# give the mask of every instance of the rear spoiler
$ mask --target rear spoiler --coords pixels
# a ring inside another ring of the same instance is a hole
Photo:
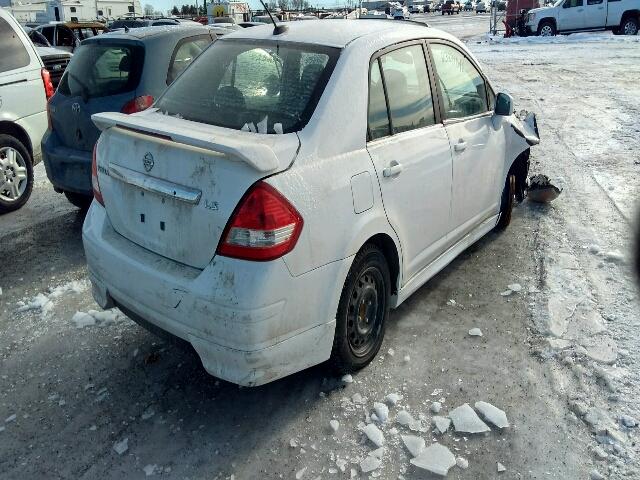
[[[274,151],[269,145],[246,138],[237,138],[252,134],[238,131],[224,137],[216,138],[209,132],[204,132],[199,129],[176,123],[185,121],[167,115],[167,121],[159,124],[156,115],[152,121],[145,115],[131,115],[114,112],[94,113],[91,118],[96,126],[102,131],[115,127],[121,128],[144,134],[148,134],[171,141],[210,151],[218,152],[231,157],[235,157],[248,164],[260,172],[269,172],[279,167],[279,161]]]

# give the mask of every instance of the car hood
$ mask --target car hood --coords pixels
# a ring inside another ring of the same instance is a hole
[[[36,46],[37,54],[42,58],[49,56],[58,56],[63,55],[71,57],[73,55],[67,51],[50,47],[46,47]]]
[[[531,9],[526,13],[533,13],[537,14],[538,13],[550,11],[554,9],[554,7],[550,6],[546,6],[548,7],[543,7]]]

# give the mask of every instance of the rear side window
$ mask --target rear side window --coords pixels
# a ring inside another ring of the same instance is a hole
[[[180,41],[174,51],[170,64],[167,77],[167,84],[172,83],[179,74],[212,42],[211,37],[205,34],[204,36],[192,37]]]
[[[480,114],[488,111],[487,97],[485,81],[473,64],[459,51],[446,45],[438,44],[432,44],[431,49],[438,81],[444,103],[445,119],[460,118]]]
[[[0,72],[4,72],[24,67],[30,64],[30,57],[20,38],[8,22],[0,17],[0,43],[2,46],[2,53],[0,56]]]
[[[221,40],[216,42],[173,83],[155,105],[163,112],[190,120],[228,128],[255,131],[262,133],[286,133],[298,131],[306,125],[318,102],[336,63],[340,50],[328,47],[263,41],[258,43],[240,40]]]
[[[371,65],[369,95],[368,124],[370,141],[390,135],[390,128],[387,108],[383,82],[380,71],[379,61],[377,60]]]
[[[113,44],[109,45],[94,43],[90,43],[81,46],[77,49],[60,83],[58,90],[61,94],[68,96],[81,96],[85,98],[94,98],[115,95],[135,90],[139,83],[144,59],[144,48],[139,46]]]

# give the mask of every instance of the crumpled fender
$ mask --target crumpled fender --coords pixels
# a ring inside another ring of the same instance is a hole
[[[515,112],[509,116],[494,116],[495,121],[501,120],[505,129],[506,151],[505,149],[506,159],[505,157],[507,170],[513,161],[521,154],[527,150],[532,146],[539,144],[540,140],[537,123],[536,113],[523,111],[516,114]]]

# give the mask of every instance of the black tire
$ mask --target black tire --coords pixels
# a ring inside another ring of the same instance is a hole
[[[630,16],[623,19],[620,26],[619,33],[623,35],[637,35],[639,26],[638,19]]]
[[[64,191],[64,194],[69,202],[82,210],[88,209],[93,199],[93,196],[90,196],[73,192],[68,191]]]
[[[3,196],[9,197],[9,190],[0,191],[0,214],[10,212],[21,208],[28,200],[32,192],[34,180],[33,171],[33,161],[31,156],[25,146],[16,138],[10,135],[4,134],[0,134],[0,152],[8,148],[15,150],[21,156],[26,172],[27,178],[20,183],[27,181],[23,191],[16,199],[5,199]],[[1,160],[6,159],[6,154],[0,153],[1,158],[0,161],[0,183],[4,184],[9,175],[15,175],[14,167],[5,166],[3,169]]]
[[[507,228],[511,222],[513,206],[515,202],[516,190],[516,178],[513,173],[509,172],[508,176],[507,176],[501,199],[500,216],[495,230],[503,230]]]
[[[557,33],[556,27],[554,23],[552,21],[548,20],[543,20],[539,25],[537,31],[537,35],[539,36],[543,36],[542,32],[546,28],[544,27],[548,27],[550,32],[551,32],[550,35],[543,35],[546,36],[555,36]]]
[[[389,268],[385,256],[379,248],[372,244],[367,244],[357,254],[347,276],[341,295],[336,318],[336,328],[330,362],[331,367],[339,373],[349,373],[363,368],[373,360],[381,347],[389,314],[391,289]]]

